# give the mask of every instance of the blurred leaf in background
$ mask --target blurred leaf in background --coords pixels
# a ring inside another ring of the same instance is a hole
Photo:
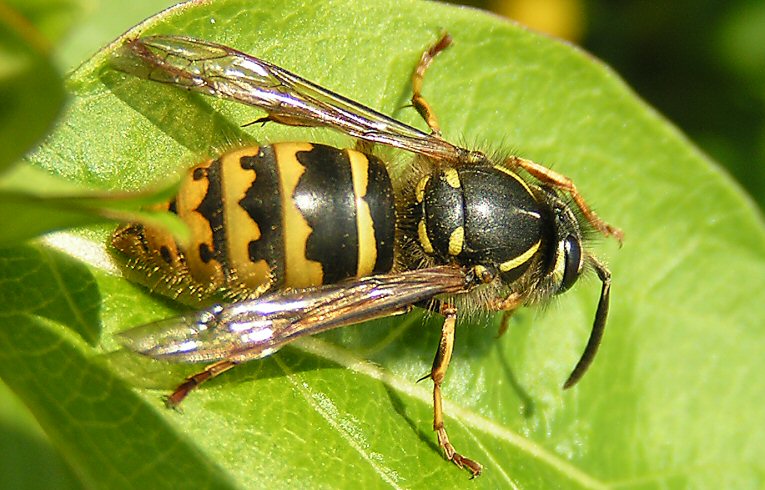
[[[84,15],[80,3],[64,0],[57,2],[35,0],[0,6],[0,77],[0,179],[0,207],[5,213],[0,228],[0,247],[14,244],[50,231],[104,222],[108,220],[125,219],[125,212],[132,213],[146,197],[121,196],[92,193],[93,182],[80,182],[79,186],[59,177],[58,167],[54,165],[50,171],[42,172],[18,161],[23,154],[30,153],[54,125],[59,113],[64,107],[64,83],[57,67],[68,63],[56,55],[74,22]],[[104,33],[96,42],[105,42],[112,34]],[[80,61],[93,52],[89,52],[77,55]],[[169,218],[177,223],[172,227],[179,230],[178,220]],[[124,20],[124,16],[111,16]]]
[[[765,2],[748,0],[718,1],[714,0],[644,1],[572,0],[490,0],[473,3],[516,20],[537,30],[572,41],[613,67],[644,98],[660,112],[685,131],[694,142],[725,167],[748,190],[761,208],[765,208]]]
[[[0,3],[0,172],[16,164],[19,158],[35,146],[53,126],[65,102],[62,74],[70,71],[118,34],[165,6],[175,3],[171,1],[143,0],[127,2],[110,2],[67,0],[8,0]],[[67,456],[52,445],[48,435],[39,427],[39,421],[5,384],[0,383],[0,466],[0,488],[17,489],[34,489],[43,488],[74,489],[83,487],[83,480],[74,474],[65,460]],[[46,213],[55,220],[93,222],[80,216],[62,218],[60,209],[48,202],[40,208],[40,213],[18,219],[18,210],[12,211],[7,207],[31,200],[34,196],[0,191],[3,215],[0,220],[4,238],[10,235],[7,218],[15,214],[13,223],[26,222],[41,231],[45,224],[39,219]],[[32,176],[34,169],[16,165],[14,172],[27,188],[40,192],[71,192],[71,187],[48,176]],[[9,277],[4,272],[0,277],[0,295],[4,304],[11,299],[10,293],[16,287],[7,282]],[[2,317],[2,328],[22,328],[19,324],[8,323],[8,317]],[[39,281],[55,284],[56,273]],[[5,174],[6,183],[15,179]],[[31,262],[29,272],[38,266]]]
[[[62,106],[64,98],[63,82],[50,56],[51,48],[55,40],[46,35],[56,35],[69,27],[65,19],[55,19],[42,15],[35,18],[50,33],[39,30],[33,21],[10,6],[0,2],[0,174],[9,167],[35,144],[52,125],[54,120]]]

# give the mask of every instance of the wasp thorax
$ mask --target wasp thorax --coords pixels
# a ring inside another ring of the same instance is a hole
[[[455,263],[466,266],[481,266],[482,270],[489,270],[507,283],[515,281],[528,269],[540,248],[543,229],[543,214],[538,201],[529,186],[514,173],[502,167],[488,166],[465,166],[457,168],[445,168],[423,178],[416,187],[417,241],[424,252],[435,258],[438,263]]]

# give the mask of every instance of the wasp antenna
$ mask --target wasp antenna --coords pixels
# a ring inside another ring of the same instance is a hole
[[[603,264],[593,257],[588,255],[588,261],[594,268],[597,274],[602,283],[602,287],[593,325],[589,339],[584,351],[580,359],[563,386],[564,389],[568,389],[577,383],[584,375],[594,359],[602,339],[604,333],[606,321],[608,315],[610,296],[611,273]]]

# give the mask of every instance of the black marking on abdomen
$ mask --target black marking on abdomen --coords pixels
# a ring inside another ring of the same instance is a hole
[[[212,232],[213,246],[212,251],[207,244],[201,244],[199,248],[199,255],[204,263],[208,263],[212,260],[216,260],[222,266],[224,273],[228,276],[229,269],[226,250],[226,233],[224,223],[222,196],[221,163],[219,159],[212,162],[206,169],[198,168],[194,171],[193,178],[198,181],[206,177],[208,184],[207,192],[195,211],[202,215],[208,223]]]
[[[306,258],[320,263],[323,269],[323,283],[330,284],[356,275],[358,260],[358,243],[355,200],[350,163],[346,153],[336,148],[316,144],[311,151],[298,151],[295,158],[305,167],[305,172],[301,177],[292,197],[297,207],[312,229],[306,243]]]
[[[369,161],[368,172],[368,186],[365,200],[369,206],[374,228],[377,256],[373,273],[387,273],[392,269],[394,257],[395,221],[395,206],[392,185],[385,164],[379,159],[371,155],[366,155]]]
[[[240,164],[243,169],[254,170],[256,175],[255,180],[238,203],[257,224],[261,233],[261,239],[250,241],[248,245],[249,257],[253,263],[264,259],[271,268],[274,279],[273,287],[279,287],[284,283],[285,271],[283,241],[283,230],[281,206],[281,191],[275,154],[271,146],[261,147],[257,156],[245,156],[240,159]]]

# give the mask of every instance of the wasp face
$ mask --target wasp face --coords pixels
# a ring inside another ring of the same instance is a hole
[[[554,276],[560,279],[556,292],[556,295],[566,291],[576,282],[582,271],[583,265],[583,260],[581,248],[581,242],[578,236],[573,235],[569,235],[558,243],[556,266]]]
[[[542,240],[546,245],[540,253],[540,267],[538,273],[536,289],[540,299],[565,292],[575,284],[583,271],[586,255],[583,250],[583,239],[579,220],[569,205],[567,205],[553,189],[541,188],[538,197],[546,215],[547,225],[542,233]]]
[[[556,245],[554,255],[554,264],[551,274],[555,293],[559,294],[564,292],[574,285],[583,271],[584,259],[582,243],[582,236],[577,218],[572,210],[552,190],[549,199],[553,215],[554,238]]]

